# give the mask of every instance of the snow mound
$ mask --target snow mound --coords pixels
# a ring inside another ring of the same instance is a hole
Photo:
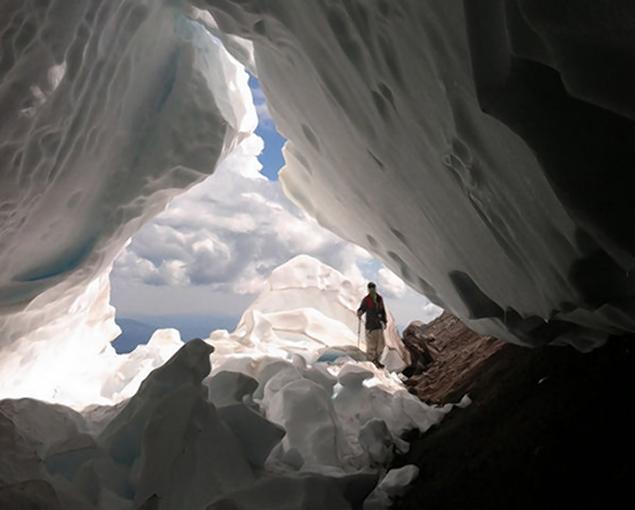
[[[82,415],[64,407],[30,400],[0,400],[0,444],[4,445],[0,473],[0,500],[9,509],[37,503],[53,508],[128,510],[135,508],[158,508],[163,510],[240,508],[244,510],[316,509],[326,507],[344,510],[359,509],[368,496],[373,508],[388,508],[392,497],[417,476],[416,470],[406,468],[383,476],[383,466],[391,460],[395,448],[403,451],[408,445],[394,436],[401,431],[380,417],[390,401],[395,414],[407,399],[438,422],[446,411],[428,407],[389,381],[378,381],[374,387],[363,389],[363,378],[350,376],[357,373],[372,378],[374,364],[357,365],[301,367],[277,359],[277,369],[265,380],[262,400],[254,399],[257,382],[239,374],[222,372],[208,379],[214,348],[199,338],[183,345],[171,358],[150,373],[130,399],[110,411],[98,433],[90,426],[96,410],[88,410]],[[332,385],[320,385],[306,376],[317,370],[339,372],[346,385],[339,394]],[[224,392],[234,396],[216,405],[209,399],[210,391],[218,397]],[[410,416],[399,424],[400,428],[423,427]],[[351,402],[361,403],[361,409],[351,409]],[[384,392],[389,400],[372,397]]]
[[[207,381],[216,402],[250,402],[259,407],[267,419],[283,428],[287,433],[269,459],[270,463],[303,471],[341,476],[373,466],[383,466],[391,460],[395,450],[404,451],[408,446],[398,438],[405,431],[416,428],[423,432],[440,421],[450,408],[429,407],[410,394],[395,373],[375,367],[356,346],[358,322],[355,313],[364,291],[332,268],[309,256],[303,255],[294,258],[273,271],[263,291],[245,312],[233,333],[222,330],[212,332],[208,340],[215,348],[212,366],[213,377]],[[384,358],[392,351],[398,358],[403,347],[394,327],[390,324]],[[214,389],[214,380],[226,385],[235,384],[235,389]],[[241,389],[251,387],[250,380],[258,383],[250,398]],[[237,390],[239,398],[230,396]],[[366,348],[363,339],[359,347]],[[220,397],[219,390],[228,397]]]
[[[323,349],[359,346],[364,351],[366,347],[363,329],[358,333],[358,320],[355,313],[363,296],[363,289],[336,270],[308,255],[298,255],[274,270],[265,284],[265,288],[243,314],[235,330],[231,334],[223,330],[212,332],[209,339],[216,347],[214,371],[231,366],[239,367],[238,371],[254,375],[247,365],[240,367],[243,359],[249,364],[260,358],[271,357],[291,360],[294,354],[302,357],[311,364],[323,353]],[[408,354],[404,348],[391,314],[385,334],[387,347],[385,351],[386,356],[393,350],[393,371],[398,371],[405,366]]]
[[[14,484],[4,495],[13,506],[42,497],[72,508],[127,509],[142,507],[168,509],[242,508],[246,510],[292,508],[358,508],[371,493],[372,508],[388,508],[397,488],[408,484],[394,474],[385,479],[385,468],[398,452],[405,453],[409,445],[399,437],[412,428],[423,432],[440,421],[453,406],[430,407],[409,393],[395,373],[375,367],[356,346],[356,309],[362,293],[340,273],[308,256],[296,257],[274,271],[265,290],[245,313],[235,332],[214,331],[207,340],[195,339],[183,344],[177,330],[160,330],[130,353],[113,356],[101,386],[101,400],[115,405],[89,405],[79,413],[63,406],[48,404],[31,399],[0,401],[0,444],[7,444],[0,466],[0,483]],[[338,350],[339,356],[322,358],[327,350]],[[282,489],[289,491],[283,503],[276,494]],[[40,480],[41,485],[19,485]],[[288,305],[300,307],[286,312]]]

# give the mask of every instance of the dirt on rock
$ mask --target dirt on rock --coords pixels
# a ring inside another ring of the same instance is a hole
[[[565,347],[523,348],[472,335],[462,324],[445,317],[435,325],[455,332],[446,339],[442,330],[436,330],[437,341],[449,354],[412,386],[427,401],[456,402],[467,392],[474,402],[465,409],[455,409],[441,424],[413,442],[409,453],[396,461],[394,467],[413,463],[420,467],[420,476],[404,499],[398,502],[394,508],[435,510],[526,509],[610,509],[635,508],[635,492],[632,488],[635,477],[635,338],[614,338],[605,346],[586,355]]]

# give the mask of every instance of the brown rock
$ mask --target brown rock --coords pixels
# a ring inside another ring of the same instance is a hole
[[[419,336],[424,338],[427,349],[431,355],[432,359],[423,373],[412,377],[407,383],[411,387],[411,391],[425,401],[431,403],[447,404],[447,397],[457,388],[463,385],[482,364],[487,359],[500,350],[504,343],[492,337],[479,335],[463,324],[459,319],[448,312],[444,312],[441,316],[421,328],[414,328]],[[408,332],[409,326],[404,332]]]

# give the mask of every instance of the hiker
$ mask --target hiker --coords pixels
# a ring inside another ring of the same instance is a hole
[[[375,365],[381,368],[379,359],[383,352],[385,343],[383,331],[387,324],[387,317],[382,297],[377,293],[375,283],[371,282],[368,285],[368,295],[364,297],[357,311],[357,316],[361,320],[362,315],[366,314],[365,332],[367,348],[367,354]]]

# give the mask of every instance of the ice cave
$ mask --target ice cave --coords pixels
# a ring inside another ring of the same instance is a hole
[[[155,510],[284,510],[422,508],[529,508],[608,508],[612,497],[632,495],[625,489],[635,471],[631,419],[617,411],[632,404],[633,363],[628,340],[635,332],[635,241],[632,227],[635,148],[635,3],[619,0],[0,0],[0,400],[0,509]],[[326,230],[376,257],[408,286],[445,311],[432,328],[447,357],[409,386],[401,371],[412,360],[394,318],[388,317],[383,367],[369,362],[360,348],[356,307],[365,290],[347,275],[312,256],[300,254],[273,269],[233,330],[217,329],[186,343],[174,329],[159,329],[130,353],[118,354],[110,343],[120,334],[111,300],[110,275],[115,260],[136,233],[182,194],[203,182],[212,197],[224,164],[258,178],[258,118],[248,76],[258,77],[275,127],[286,140],[279,180],[285,196]],[[606,446],[587,445],[597,429]]]

